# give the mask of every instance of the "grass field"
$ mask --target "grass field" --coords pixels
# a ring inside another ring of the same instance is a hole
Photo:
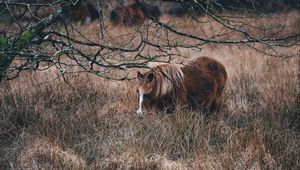
[[[300,60],[299,56],[284,58],[268,56],[246,46],[209,44],[203,46],[202,52],[195,52],[185,49],[180,51],[188,59],[180,59],[186,61],[191,58],[203,55],[214,57],[223,63],[227,70],[229,78],[224,97],[224,104],[221,112],[206,116],[196,111],[179,111],[175,114],[169,115],[153,111],[146,114],[143,120],[138,119],[136,115],[137,103],[133,93],[136,80],[119,82],[106,80],[96,76],[85,74],[69,78],[70,82],[75,89],[72,88],[61,79],[52,80],[57,73],[52,70],[45,72],[28,72],[20,75],[18,79],[0,83],[0,165],[1,169],[171,169],[296,169],[300,169]],[[293,46],[281,50],[286,55],[300,50],[300,46]],[[206,25],[199,27],[199,32],[209,35],[212,28]],[[292,23],[299,26],[299,21],[286,21]],[[190,24],[186,20],[182,24]]]

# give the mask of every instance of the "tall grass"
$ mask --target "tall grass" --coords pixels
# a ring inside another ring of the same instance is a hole
[[[42,73],[28,72],[20,75],[18,79],[8,82],[1,82],[0,87],[0,158],[0,168],[5,169],[300,169],[300,163],[300,69],[300,59],[296,57],[292,58],[278,58],[267,56],[243,46],[239,47],[223,45],[206,45],[200,53],[192,53],[182,50],[181,52],[191,58],[200,55],[207,55],[218,59],[226,66],[229,78],[224,97],[224,104],[221,112],[209,115],[205,115],[197,111],[179,111],[172,115],[151,111],[147,113],[144,120],[138,119],[135,113],[137,103],[133,93],[134,81],[126,82],[107,81],[95,76],[82,74],[77,77],[68,78],[72,87],[59,78],[46,83],[40,83],[50,80],[55,74],[52,70]],[[299,50],[299,47],[290,47],[289,50]]]

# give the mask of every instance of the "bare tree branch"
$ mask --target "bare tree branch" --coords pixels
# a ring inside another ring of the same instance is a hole
[[[70,0],[45,1],[41,0],[32,0],[27,3],[20,1],[0,1],[0,5],[3,9],[0,16],[8,13],[10,22],[5,27],[1,26],[4,31],[0,35],[0,79],[10,80],[18,77],[23,70],[46,71],[53,68],[57,70],[59,75],[64,79],[68,75],[83,73],[91,73],[108,79],[121,80],[129,79],[127,70],[131,68],[148,68],[150,62],[171,62],[174,58],[185,57],[181,50],[186,49],[199,52],[209,44],[222,44],[238,46],[244,45],[266,55],[278,57],[290,57],[298,55],[297,51],[288,55],[278,53],[278,48],[299,47],[300,43],[300,28],[290,26],[286,23],[276,22],[276,14],[265,14],[263,8],[255,1],[251,3],[241,0],[235,4],[228,0],[210,1],[190,1],[168,0],[180,6],[176,9],[171,6],[169,10],[160,11],[161,7],[157,5],[168,1],[133,1],[133,4],[129,5],[119,3],[114,9],[109,7],[114,5],[112,1]],[[191,24],[187,26],[182,23],[183,19],[173,18],[171,10],[183,10]],[[97,18],[97,23],[91,23],[92,27],[78,25],[71,17],[79,18],[83,20]],[[202,25],[213,25],[218,28],[208,33],[198,31]],[[107,20],[112,13],[122,23],[111,23]],[[270,24],[262,25],[258,22],[267,19],[271,20]],[[164,19],[160,19],[160,14],[169,14]],[[116,74],[115,70],[122,70],[123,74]],[[83,29],[92,29],[92,32]],[[138,18],[138,22],[134,21]]]

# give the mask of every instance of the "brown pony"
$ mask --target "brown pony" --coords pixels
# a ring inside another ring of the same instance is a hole
[[[174,110],[177,104],[187,104],[192,108],[206,110],[210,112],[219,111],[222,97],[227,78],[227,74],[224,65],[212,58],[206,57],[200,57],[186,64],[180,65],[165,64],[152,68],[147,72],[143,74],[138,71],[137,76],[139,80],[139,85],[137,91],[139,95],[139,107],[137,111],[138,118],[143,118],[144,114],[142,110],[142,105],[145,105],[149,107],[154,107],[160,110],[167,109],[168,112]]]

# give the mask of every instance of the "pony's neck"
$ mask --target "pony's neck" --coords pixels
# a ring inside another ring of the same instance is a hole
[[[171,94],[174,93],[182,88],[183,88],[183,82],[184,84],[183,76],[184,76],[182,71],[180,67],[179,66],[171,65],[163,65],[165,66],[161,66],[159,71],[157,75],[157,83],[155,87],[156,87],[154,95],[157,98],[162,97],[168,95],[177,95],[175,94]]]

